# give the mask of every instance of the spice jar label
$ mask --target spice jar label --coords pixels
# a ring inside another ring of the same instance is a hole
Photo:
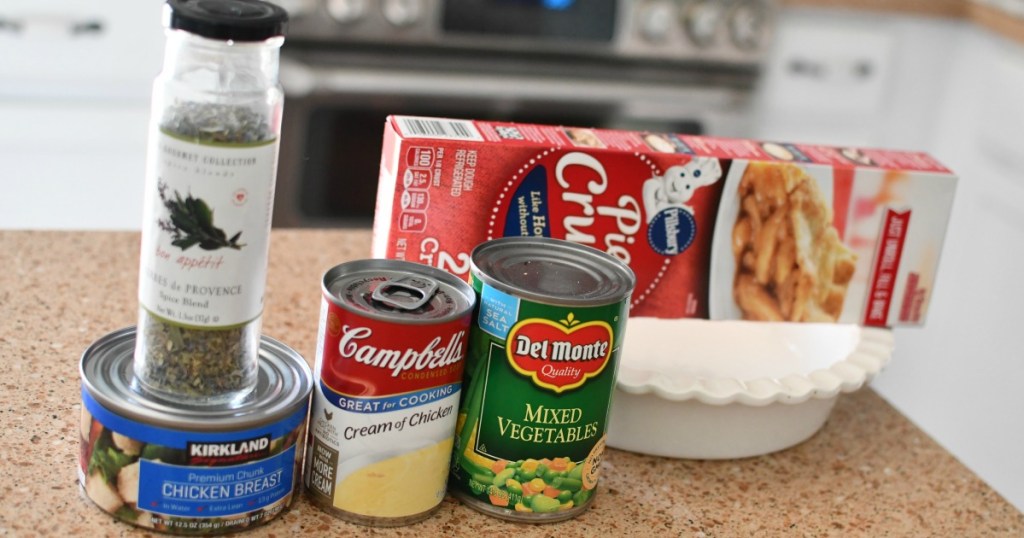
[[[254,143],[195,143],[161,132],[151,140],[157,146],[151,150],[145,198],[139,300],[143,308],[158,317],[181,325],[199,327],[224,327],[243,324],[259,316],[262,310],[270,225],[278,144],[273,139]]]

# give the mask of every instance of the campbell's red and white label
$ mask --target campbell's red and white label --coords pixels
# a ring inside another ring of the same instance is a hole
[[[322,309],[315,373],[319,389],[314,391],[310,426],[311,443],[307,450],[306,485],[311,495],[321,504],[368,517],[408,517],[428,510],[443,500],[466,355],[471,311],[451,321],[420,323],[379,320],[339,306],[334,298],[324,298]],[[402,480],[399,474],[412,465],[423,474],[417,481]]]
[[[399,325],[356,316],[332,304],[328,309],[327,331],[324,340],[323,358],[319,373],[320,380],[325,389],[337,394],[351,403],[338,405],[343,408],[360,407],[351,402],[373,398],[372,407],[388,409],[390,404],[380,399],[396,395],[405,395],[426,389],[460,382],[468,339],[467,326],[462,320],[436,325]]]

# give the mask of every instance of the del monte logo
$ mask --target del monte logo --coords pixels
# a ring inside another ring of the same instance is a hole
[[[540,318],[525,319],[513,326],[507,339],[506,350],[510,364],[518,373],[531,378],[536,385],[558,393],[581,386],[589,379],[600,374],[607,364],[613,348],[613,335],[611,326],[603,321],[580,322],[571,312],[558,322]]]

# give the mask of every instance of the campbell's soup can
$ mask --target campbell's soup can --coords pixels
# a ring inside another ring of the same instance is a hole
[[[578,244],[550,238],[509,237],[484,243],[473,251],[471,259],[472,284],[480,299],[474,320],[450,480],[451,492],[475,509],[506,519],[525,522],[554,522],[574,517],[586,509],[594,498],[604,451],[611,398],[635,275],[624,262],[606,253]]]
[[[394,260],[362,260],[343,264],[326,271],[322,282],[323,298],[314,376],[317,386],[314,390],[307,449],[305,483],[310,501],[327,511],[353,523],[377,526],[397,526],[423,520],[438,508],[445,495],[472,312],[476,294],[466,282],[444,271],[420,264]]]

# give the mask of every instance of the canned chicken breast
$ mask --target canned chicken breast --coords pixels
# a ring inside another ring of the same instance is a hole
[[[236,405],[183,404],[135,388],[132,365],[136,334],[133,326],[107,335],[88,347],[81,360],[82,402],[79,477],[86,496],[97,506],[123,522],[172,534],[204,535],[225,533],[260,525],[276,517],[297,497],[305,426],[313,377],[304,359],[285,345],[263,336],[258,355],[257,384],[247,399]]]

